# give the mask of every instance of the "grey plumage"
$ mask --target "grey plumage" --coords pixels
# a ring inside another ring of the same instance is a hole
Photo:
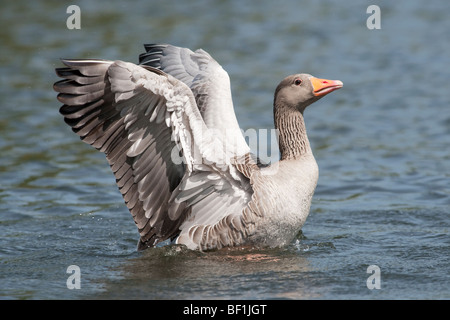
[[[139,249],[145,249],[169,238],[192,249],[204,250],[244,244],[277,246],[287,244],[301,227],[306,219],[318,176],[317,166],[310,148],[303,120],[303,112],[307,105],[319,99],[313,94],[312,75],[297,75],[284,79],[276,90],[274,106],[275,123],[282,131],[280,148],[283,158],[277,165],[263,166],[252,156],[238,125],[233,108],[228,74],[209,54],[200,49],[194,52],[185,48],[155,44],[145,46],[146,52],[139,56],[140,65],[119,61],[97,60],[62,60],[66,67],[56,69],[56,74],[64,79],[53,84],[58,94],[58,100],[64,104],[60,109],[65,121],[82,140],[104,153],[115,176],[117,185],[140,233]],[[314,92],[329,92],[343,86],[339,81],[335,86]],[[291,79],[301,79],[307,84],[301,89]]]
[[[140,248],[151,245],[177,235],[179,222],[161,219],[161,211],[168,211],[170,194],[180,182],[184,172],[183,164],[177,165],[170,160],[170,150],[176,145],[171,140],[171,129],[159,122],[149,126],[149,115],[144,114],[147,108],[156,107],[164,98],[142,100],[149,103],[146,109],[139,108],[138,99],[116,103],[107,72],[118,78],[113,85],[119,85],[122,91],[134,90],[126,81],[120,82],[120,69],[110,68],[112,63],[103,61],[62,60],[69,67],[56,69],[57,75],[67,79],[55,83],[54,88],[58,93],[58,100],[64,103],[60,110],[66,121],[80,137],[85,142],[105,153],[114,174],[119,188],[130,211],[134,218],[141,235]],[[146,135],[141,145],[135,143]]]

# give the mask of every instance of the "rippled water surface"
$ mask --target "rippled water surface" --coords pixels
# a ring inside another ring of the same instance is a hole
[[[68,30],[66,4],[60,1],[2,2],[0,37],[0,153],[0,297],[4,299],[73,299],[77,298],[160,299],[449,299],[450,127],[450,26],[448,1],[372,1],[259,1],[126,1],[74,1],[81,8],[81,30]],[[162,42],[206,50],[222,64],[231,77],[236,112],[242,129],[272,128],[272,102],[274,89],[283,76],[303,71],[324,78],[343,80],[344,88],[331,94],[306,110],[305,117],[311,144],[320,168],[320,178],[308,220],[295,242],[283,249],[257,250],[247,249],[206,253],[192,252],[176,246],[167,246],[136,253],[137,230],[117,188],[104,156],[80,141],[63,122],[52,84],[57,80],[53,69],[60,65],[58,58],[106,58],[136,62],[143,43]],[[366,25],[368,4],[379,4],[381,11],[381,30],[369,30]],[[66,283],[70,264],[80,266],[82,288],[69,290]],[[379,266],[382,288],[369,290],[367,285],[369,265]]]

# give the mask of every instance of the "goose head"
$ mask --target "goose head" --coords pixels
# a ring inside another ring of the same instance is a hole
[[[287,77],[280,82],[275,91],[274,104],[275,107],[286,107],[291,110],[294,109],[299,111],[302,113],[307,106],[333,91],[342,88],[343,84],[340,80],[335,80],[319,79],[309,74],[295,74]]]

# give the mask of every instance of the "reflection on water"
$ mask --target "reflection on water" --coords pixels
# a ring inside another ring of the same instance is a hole
[[[316,298],[321,295],[309,287],[311,268],[307,259],[301,255],[293,248],[282,250],[278,249],[260,250],[245,248],[224,249],[206,253],[191,251],[182,246],[170,245],[164,247],[146,251],[140,256],[130,259],[127,264],[120,267],[122,278],[113,281],[107,280],[104,288],[106,297],[111,297],[130,299],[205,299],[212,298],[231,299],[238,297],[245,299],[266,298],[264,299],[282,298],[297,299]],[[136,284],[147,289],[144,297],[141,291],[136,291]],[[97,298],[104,298],[101,293]]]

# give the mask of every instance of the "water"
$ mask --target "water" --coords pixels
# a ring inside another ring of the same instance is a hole
[[[66,28],[67,5],[58,1],[2,2],[0,37],[0,103],[2,110],[0,118],[0,298],[5,299],[209,299],[449,299],[450,127],[450,93],[449,82],[450,46],[448,13],[450,8],[448,1],[433,1],[424,6],[422,1],[381,1],[381,30],[369,30],[366,25],[368,2],[340,1],[339,5],[332,1],[217,1],[193,1],[187,5],[178,1],[142,1],[130,3],[116,0],[107,3],[77,2],[81,10],[81,30],[70,30]],[[295,242],[284,249],[223,251],[207,253],[191,252],[175,246],[167,246],[136,253],[137,231],[119,193],[104,157],[78,139],[62,121],[52,87],[59,58],[94,58],[119,59],[135,62],[144,42],[166,42],[195,49],[201,47],[213,55],[230,74],[237,116],[243,129],[272,128],[272,102],[274,88],[285,75],[304,71],[324,78],[343,80],[345,86],[307,109],[305,115],[310,140],[320,168],[320,178],[309,218]],[[82,288],[69,290],[66,283],[70,264],[80,266]],[[370,264],[380,267],[381,289],[368,289],[366,283]]]

